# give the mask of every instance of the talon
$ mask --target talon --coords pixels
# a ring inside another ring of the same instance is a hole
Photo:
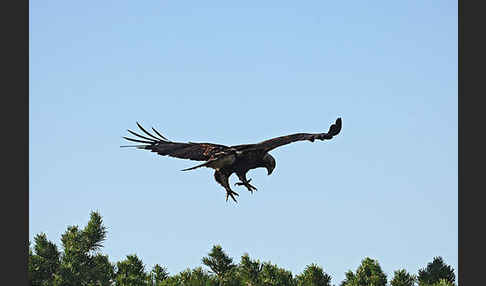
[[[233,195],[239,196],[239,194],[233,191],[227,191],[226,196],[226,200],[227,202],[230,195],[232,199],[237,203],[237,201]]]
[[[245,185],[249,191],[253,194],[253,191],[257,191],[257,188],[252,185],[248,183],[246,184]]]
[[[253,191],[257,191],[257,188],[250,184],[249,181],[250,183],[252,179],[251,178],[247,180],[245,181],[247,182],[239,181],[241,182],[237,182],[236,181],[235,186],[245,186],[248,190],[249,191],[253,194]]]

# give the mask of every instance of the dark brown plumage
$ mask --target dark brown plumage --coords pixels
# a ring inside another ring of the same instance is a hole
[[[246,179],[246,173],[251,169],[262,167],[266,168],[269,176],[275,167],[275,160],[268,152],[280,146],[299,141],[327,140],[332,138],[340,132],[342,125],[342,121],[339,117],[330,127],[328,133],[318,133],[314,134],[306,133],[299,133],[273,138],[259,143],[230,146],[208,143],[196,143],[192,142],[184,143],[170,141],[153,128],[152,129],[156,135],[151,134],[146,130],[137,122],[138,126],[145,136],[129,130],[127,131],[136,136],[140,139],[124,137],[123,138],[132,142],[143,143],[143,145],[125,146],[120,147],[134,147],[141,149],[149,150],[163,156],[168,156],[205,162],[190,168],[185,169],[182,171],[192,170],[201,167],[207,167],[215,169],[214,177],[217,182],[225,188],[227,201],[229,196],[236,202],[235,196],[239,196],[239,194],[230,189],[228,179],[234,172],[241,181],[234,185],[244,185],[252,194],[257,188],[250,184],[251,179]]]

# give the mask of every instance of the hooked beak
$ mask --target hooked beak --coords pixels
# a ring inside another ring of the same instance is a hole
[[[266,175],[271,175],[271,174],[273,171],[273,169],[267,169],[268,174]]]

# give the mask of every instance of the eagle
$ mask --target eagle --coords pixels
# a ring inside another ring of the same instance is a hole
[[[226,190],[226,202],[230,196],[237,203],[235,196],[240,196],[231,189],[228,181],[230,176],[234,173],[238,176],[239,180],[235,185],[240,186],[245,186],[251,194],[258,189],[251,184],[251,178],[247,179],[246,175],[249,170],[262,167],[266,168],[268,175],[271,175],[276,165],[275,158],[267,152],[279,147],[294,142],[306,140],[312,142],[316,140],[328,140],[339,134],[342,126],[342,119],[338,117],[330,127],[327,133],[298,133],[274,138],[254,144],[247,144],[231,146],[209,143],[199,143],[191,142],[183,143],[170,141],[160,133],[156,129],[152,127],[154,134],[147,131],[136,121],[138,128],[146,135],[142,135],[130,130],[128,132],[137,137],[137,139],[126,137],[122,137],[126,140],[143,144],[136,145],[122,146],[120,147],[134,147],[138,149],[149,150],[163,156],[168,156],[183,159],[187,159],[199,161],[204,161],[204,163],[182,170],[183,171],[193,170],[202,167],[206,167],[214,169],[214,178]]]

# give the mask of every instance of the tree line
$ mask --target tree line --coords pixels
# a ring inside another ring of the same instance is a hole
[[[270,262],[264,262],[252,258],[246,253],[242,256],[239,263],[235,263],[224,251],[220,245],[214,245],[206,257],[202,257],[202,264],[206,267],[200,266],[193,269],[188,268],[181,272],[173,275],[169,274],[166,267],[157,264],[151,269],[147,269],[140,258],[135,255],[129,255],[123,260],[113,263],[109,261],[108,256],[100,252],[107,234],[101,215],[97,212],[91,212],[88,224],[82,229],[77,226],[69,226],[61,237],[62,251],[42,233],[36,235],[32,246],[29,240],[28,272],[29,284],[33,286],[77,286],[81,285],[92,286],[98,285],[129,286],[173,286],[177,285],[194,286],[308,286],[336,286],[331,283],[332,277],[324,271],[322,267],[316,264],[310,264],[306,266],[302,273],[294,276],[291,272]],[[389,281],[377,260],[366,257],[355,271],[348,270],[345,274],[345,279],[336,285],[343,286],[383,286],[387,285],[396,286],[455,286],[455,278],[454,269],[439,256],[419,270],[417,274],[412,274],[403,269],[396,270]]]

